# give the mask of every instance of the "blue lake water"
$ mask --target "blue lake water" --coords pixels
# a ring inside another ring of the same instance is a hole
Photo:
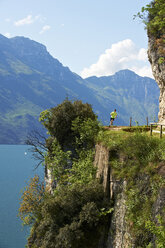
[[[30,177],[34,176],[36,174],[40,175],[43,179],[44,174],[43,169],[41,165],[37,170],[34,170],[35,166],[37,162],[33,159],[31,154],[29,151],[29,147],[24,145],[0,145],[0,248],[21,248],[25,247],[27,235],[28,235],[28,229],[22,227],[21,221],[17,215],[18,215],[19,204],[19,200],[21,195],[21,191],[25,186]]]

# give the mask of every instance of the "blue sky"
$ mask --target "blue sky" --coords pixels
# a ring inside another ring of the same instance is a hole
[[[21,36],[28,37],[45,45],[52,56],[56,58],[65,66],[67,66],[73,71],[84,77],[95,75],[98,76],[112,75],[117,71],[128,68],[143,76],[148,76],[152,77],[151,69],[146,55],[147,45],[147,35],[143,25],[139,20],[133,20],[133,15],[137,13],[143,6],[150,2],[149,0],[73,0],[0,0],[0,33],[8,37]]]

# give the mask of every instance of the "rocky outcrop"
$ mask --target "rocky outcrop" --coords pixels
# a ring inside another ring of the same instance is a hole
[[[107,148],[100,144],[97,144],[95,148],[96,149],[95,156],[94,166],[97,167],[97,172],[96,176],[100,181],[102,184],[104,188],[104,193],[105,191],[106,196],[110,197],[110,194],[112,198],[112,185],[110,183],[110,173],[109,156],[109,152],[108,148]]]
[[[109,201],[113,202],[113,208],[114,210],[111,216],[110,215],[108,234],[104,234],[105,240],[98,245],[98,248],[134,248],[138,247],[136,241],[137,243],[137,237],[133,236],[131,230],[131,222],[128,223],[126,218],[127,210],[127,203],[126,205],[127,197],[126,191],[127,185],[127,181],[123,179],[124,180],[116,180],[114,176],[113,177],[113,172],[111,168],[110,159],[110,153],[108,148],[101,144],[96,144],[96,151],[94,164],[97,168],[97,178],[102,182],[104,189],[105,195],[109,197]],[[163,185],[159,190],[158,194],[154,203],[152,207],[152,212],[153,220],[156,225],[160,225],[157,218],[159,215],[163,217],[164,215],[165,189]],[[164,178],[165,178],[165,163],[161,162],[157,169],[157,174]],[[150,177],[144,175],[142,181],[144,181],[146,185],[149,184]],[[156,246],[156,241],[154,235],[151,241],[154,248]]]
[[[165,124],[165,36],[163,36],[160,38],[159,39],[154,37],[153,35],[149,34],[148,37],[149,37],[148,42],[148,54],[149,60],[151,64],[153,75],[160,89],[159,106],[159,111],[158,118],[160,123]]]
[[[45,178],[45,183],[46,191],[50,193],[51,194],[53,194],[54,190],[56,186],[56,183],[54,179],[53,178],[52,174],[52,170],[48,168],[47,167],[46,165],[45,168],[45,176],[44,180]]]
[[[97,168],[97,173],[96,177],[102,182],[104,189],[105,195],[109,197],[109,200],[114,202],[114,211],[109,222],[109,228],[108,237],[106,241],[104,242],[104,246],[99,245],[99,248],[126,248],[133,247],[133,240],[129,232],[129,228],[127,224],[125,216],[126,212],[126,196],[125,191],[127,182],[125,181],[121,181],[117,180],[113,177],[109,161],[109,152],[108,148],[107,148],[101,144],[97,144],[96,147],[96,152],[94,164]]]
[[[156,225],[159,226],[160,224],[158,220],[158,216],[164,217],[163,218],[165,221],[164,209],[165,211],[165,183],[159,190],[157,199],[156,200],[153,206],[153,219]],[[165,181],[165,163],[163,162],[159,164],[157,172]],[[156,241],[154,236],[153,242],[154,248],[158,247],[156,245]]]
[[[108,222],[103,229],[100,239],[96,248],[134,248],[138,247],[136,241],[137,243],[137,237],[133,236],[131,229],[132,225],[130,221],[128,222],[126,217],[127,213],[127,196],[126,192],[128,183],[125,179],[121,180],[117,180],[114,175],[113,171],[111,167],[111,154],[108,148],[102,144],[97,144],[95,148],[96,150],[95,154],[94,165],[97,169],[96,177],[99,179],[103,186],[105,195],[112,203],[113,211],[109,218]],[[152,207],[152,213],[153,220],[156,225],[159,225],[158,219],[158,215],[164,216],[165,188],[164,186],[160,187],[160,188],[154,203]],[[52,194],[55,187],[55,183],[52,178],[52,174],[51,170],[47,168],[45,175],[46,187],[48,191]],[[157,167],[157,174],[164,178],[165,178],[165,163],[161,162]],[[143,174],[142,179],[145,185],[149,184],[150,177]],[[156,240],[153,234],[151,240],[153,247],[156,247]],[[124,156],[121,156],[120,160],[124,160]],[[150,191],[147,192],[150,194]]]

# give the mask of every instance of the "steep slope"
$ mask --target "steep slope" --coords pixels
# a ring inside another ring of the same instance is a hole
[[[164,150],[165,140],[138,133],[132,134],[119,131],[114,133],[112,130],[100,130],[97,137],[95,132],[91,135],[91,126],[86,127],[83,131],[79,128],[81,135],[77,136],[77,144],[82,144],[80,140],[86,132],[84,146],[79,146],[79,154],[83,152],[83,157],[79,156],[69,159],[69,165],[73,159],[72,168],[61,171],[62,164],[61,161],[66,161],[66,152],[62,149],[57,149],[57,143],[47,154],[51,159],[46,161],[46,197],[43,197],[43,192],[38,193],[38,199],[36,196],[36,189],[41,188],[39,183],[31,190],[32,186],[29,184],[24,192],[24,196],[21,205],[22,220],[27,223],[29,219],[33,218],[34,222],[28,240],[28,248],[40,247],[71,248],[121,248],[164,247],[165,221],[165,189],[164,185],[165,173],[165,161]],[[95,160],[93,156],[94,143],[91,147],[91,138],[98,139],[98,143],[95,143]],[[30,205],[33,197],[33,206],[26,209],[24,206]],[[93,159],[97,170],[93,170]],[[57,140],[57,136],[51,136],[51,139]],[[88,142],[88,149],[83,149]],[[92,152],[92,156],[88,155]],[[40,201],[41,197],[44,201]]]
[[[12,39],[8,39],[3,36],[0,36],[0,97],[1,101],[0,110],[0,123],[2,131],[0,135],[0,143],[23,143],[28,132],[32,129],[39,128],[38,119],[40,112],[47,108],[52,107],[63,101],[66,96],[73,98],[80,98],[85,101],[89,98],[94,102],[98,102],[83,83],[83,79],[77,75],[73,73],[67,68],[62,66],[62,64],[51,56],[43,45],[29,39],[22,37],[17,37]]]
[[[164,223],[165,219],[164,213],[165,205],[165,190],[164,183],[160,184],[157,182],[165,179],[165,165],[163,157],[159,157],[156,162],[157,150],[161,149],[161,141],[164,145],[164,140],[155,139],[138,134],[128,138],[129,142],[124,144],[124,139],[123,141],[125,153],[121,155],[119,149],[116,153],[119,160],[114,167],[114,155],[117,149],[112,146],[108,146],[103,142],[96,145],[95,166],[98,168],[97,173],[97,178],[99,178],[103,185],[104,191],[114,203],[114,211],[111,217],[110,215],[109,230],[109,235],[105,239],[106,244],[97,246],[100,248],[115,248],[122,247],[120,248],[139,247],[164,247],[164,239],[165,227]],[[151,167],[152,159],[155,160],[156,167]],[[131,167],[139,167],[135,170]],[[108,138],[108,133],[104,137]],[[141,159],[139,154],[143,154]],[[151,158],[151,154],[155,155]],[[152,191],[151,189],[151,185],[153,185]],[[130,157],[127,156],[129,152]],[[121,165],[125,163],[125,166]],[[160,215],[162,217],[158,219]]]
[[[45,46],[39,43],[23,37],[17,37],[9,39],[0,35],[0,123],[1,130],[0,137],[0,144],[13,144],[24,143],[28,132],[34,129],[40,129],[41,125],[38,122],[39,113],[45,109],[53,107],[64,100],[67,96],[71,99],[80,99],[84,102],[90,103],[102,122],[107,125],[109,124],[109,114],[115,106],[118,111],[118,119],[115,124],[128,125],[130,115],[141,124],[145,122],[146,115],[152,118],[157,115],[158,109],[158,97],[159,93],[158,88],[153,79],[139,77],[135,73],[128,71],[121,71],[110,77],[104,77],[98,78],[94,77],[84,80],[78,75],[70,71],[69,68],[65,67],[56,59],[51,56],[47,51]]]
[[[156,38],[151,34],[149,34],[148,51],[149,60],[151,64],[153,74],[156,81],[160,89],[159,106],[159,122],[165,124],[165,42],[164,35],[163,37],[158,39]]]
[[[159,122],[165,124],[165,23],[164,19],[165,15],[165,1],[163,0],[156,0],[158,1],[153,0],[147,5],[143,8],[143,12],[145,13],[144,17],[142,16],[143,17],[145,21],[148,37],[148,57],[151,64],[153,74],[156,81],[160,89],[159,108],[159,112],[158,116],[159,118]]]

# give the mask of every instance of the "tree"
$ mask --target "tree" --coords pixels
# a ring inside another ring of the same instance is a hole
[[[41,215],[40,210],[41,202],[43,201],[44,191],[45,193],[44,183],[41,183],[38,176],[37,175],[35,176],[29,180],[29,182],[25,188],[21,197],[21,201],[19,211],[19,215],[21,219],[25,225],[30,225],[34,223],[39,217]]]
[[[45,166],[51,171],[51,180],[55,182],[54,194],[49,194],[45,191],[40,190],[42,188],[36,178],[32,179],[23,193],[20,208],[20,216],[25,224],[32,224],[31,234],[28,240],[28,247],[34,248],[37,247],[75,248],[82,247],[96,247],[97,240],[100,238],[102,227],[108,219],[106,215],[108,215],[110,206],[109,202],[105,199],[102,184],[101,186],[95,178],[96,170],[93,165],[94,155],[95,139],[99,130],[99,125],[97,117],[94,113],[90,104],[79,101],[72,102],[67,99],[64,102],[53,108],[43,111],[40,116],[40,120],[44,126],[48,131],[49,136],[46,140],[46,144],[40,144],[40,140],[36,136],[30,140],[34,150],[39,158],[44,159]],[[38,151],[38,146],[44,149],[44,153],[40,152],[40,148]],[[97,232],[97,239],[95,237]]]
[[[88,103],[82,103],[82,101],[78,101],[72,102],[67,99],[65,101],[57,106],[49,110],[44,111],[41,113],[40,120],[47,129],[50,135],[46,142],[47,148],[48,146],[48,151],[45,157],[45,163],[47,167],[51,170],[51,173],[55,181],[53,185],[57,185],[71,183],[76,182],[83,183],[91,181],[92,178],[94,178],[96,170],[93,167],[93,151],[95,144],[95,139],[99,130],[99,124],[96,116],[93,111],[91,107]],[[88,175],[87,170],[89,173]]]
[[[97,181],[93,181],[93,182],[87,185],[74,185],[74,187],[64,187],[54,196],[50,195],[42,202],[41,211],[41,216],[40,220],[35,222],[35,228],[32,229],[31,234],[28,240],[28,247],[34,248],[35,247],[40,247],[45,248],[49,247],[56,248],[95,248],[97,245],[104,229],[106,224],[108,228],[108,222],[110,212],[110,202],[105,199],[102,185],[100,185]],[[109,228],[106,229],[108,233]]]
[[[46,136],[42,131],[42,134],[40,129],[40,131],[36,130],[33,130],[32,132],[28,134],[26,141],[26,144],[30,146],[30,147],[29,151],[33,153],[32,154],[33,158],[37,161],[37,164],[35,168],[37,168],[40,164],[44,164],[45,154],[46,154],[48,150],[46,146]]]
[[[144,7],[143,6],[141,12],[139,12],[137,16],[141,18],[146,26],[148,33],[153,35],[157,38],[161,38],[165,33],[165,1],[163,0],[156,0],[152,1]]]
[[[43,111],[40,116],[40,120],[41,122],[48,131],[51,137],[51,138],[47,140],[47,144],[50,149],[52,141],[55,137],[56,138],[63,150],[64,149],[72,149],[75,141],[75,134],[72,128],[72,124],[75,119],[79,118],[80,123],[85,120],[90,119],[96,122],[97,118],[97,117],[94,113],[90,104],[86,103],[82,103],[82,101],[76,100],[78,101],[71,102],[70,100],[66,99],[63,102],[56,107]]]

